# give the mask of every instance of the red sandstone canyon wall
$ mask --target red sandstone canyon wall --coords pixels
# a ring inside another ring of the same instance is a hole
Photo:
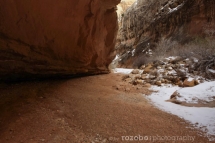
[[[79,74],[87,74],[108,73],[108,66],[114,57],[113,53],[116,37],[118,27],[117,22],[116,6],[121,0],[40,0],[0,0],[0,80],[14,79],[33,78],[74,75]]]
[[[133,61],[143,54],[142,51],[146,50],[150,46],[152,49],[162,38],[167,39],[171,39],[172,41],[176,41],[183,44],[188,41],[194,37],[198,37],[215,36],[215,0],[138,0],[124,13],[119,25],[119,31],[117,40],[116,49],[117,53],[121,60],[120,64],[127,67],[132,66]]]

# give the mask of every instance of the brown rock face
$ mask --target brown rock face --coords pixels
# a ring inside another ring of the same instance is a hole
[[[132,63],[133,59],[141,55],[142,52],[148,48],[153,48],[158,41],[162,38],[166,39],[170,39],[173,41],[177,41],[182,44],[187,42],[191,38],[194,36],[215,36],[215,0],[151,0],[138,0],[134,5],[125,12],[123,17],[120,23],[120,28],[117,40],[117,44],[116,49],[121,58],[121,65],[128,65]]]
[[[117,25],[116,5],[121,1],[119,0],[55,0],[6,0],[0,0],[0,76],[1,80],[25,78],[55,76],[63,76],[81,74],[88,74],[107,73],[109,64],[113,58],[113,51],[115,44],[115,39],[118,26]]]

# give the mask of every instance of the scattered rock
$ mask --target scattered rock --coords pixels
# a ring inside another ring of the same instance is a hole
[[[180,87],[192,87],[204,81],[204,78],[203,80],[191,78],[188,78],[192,76],[195,77],[198,73],[198,71],[195,71],[196,74],[192,73],[194,72],[189,72],[189,68],[185,67],[186,64],[193,64],[192,60],[186,59],[184,59],[180,57],[169,57],[171,58],[166,58],[166,61],[158,61],[158,60],[152,63],[146,65],[142,65],[141,68],[143,71],[141,74],[139,69],[135,69],[130,73],[132,74],[126,75],[123,78],[123,79],[130,82],[131,84],[136,85],[138,84],[143,85],[146,83],[150,83],[149,84],[161,86],[163,84],[172,84],[177,85]]]

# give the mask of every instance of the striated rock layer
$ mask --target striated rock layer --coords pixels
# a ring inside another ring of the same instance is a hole
[[[137,2],[133,4],[131,8],[130,8],[125,12],[119,25],[120,27],[118,36],[116,49],[121,58],[121,65],[132,65],[132,61],[142,53],[146,49],[149,47],[154,47],[155,45],[161,38],[175,40],[182,44],[187,42],[191,38],[195,36],[215,36],[215,0],[151,0],[137,0]]]
[[[0,80],[7,80],[48,77],[73,75],[82,74],[88,74],[107,73],[109,64],[112,60],[114,56],[113,54],[118,26],[117,21],[116,6],[121,0],[44,0],[0,0]]]

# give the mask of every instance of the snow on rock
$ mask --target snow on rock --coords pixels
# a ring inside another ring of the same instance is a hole
[[[190,82],[194,80],[195,79],[190,77],[186,80]]]
[[[215,73],[215,70],[211,69],[209,69],[209,72],[214,73]]]
[[[173,13],[172,12],[176,11],[184,5],[184,3],[181,4],[174,8],[173,9],[169,8],[169,13]]]
[[[215,135],[215,108],[210,108],[204,107],[198,108],[200,107],[187,107],[176,104],[170,102],[166,102],[175,91],[178,90],[182,93],[183,93],[185,99],[190,100],[189,96],[190,97],[198,96],[198,98],[210,99],[209,98],[208,94],[209,95],[215,94],[215,87],[214,89],[215,82],[209,82],[190,88],[185,88],[181,89],[180,87],[176,86],[169,85],[160,87],[154,86],[151,87],[152,90],[156,91],[146,98],[150,100],[154,105],[162,110],[175,115],[179,116],[179,117],[184,119],[192,124],[196,128],[201,130],[206,133],[206,135],[210,140],[211,141],[215,141],[215,137],[211,137]]]
[[[133,49],[132,54],[133,57],[135,53],[135,49]]]
[[[114,60],[112,61],[115,61],[119,59],[119,55],[116,55]]]
[[[167,58],[164,58],[169,61],[169,60],[173,60],[177,58],[177,56],[171,56]]]

